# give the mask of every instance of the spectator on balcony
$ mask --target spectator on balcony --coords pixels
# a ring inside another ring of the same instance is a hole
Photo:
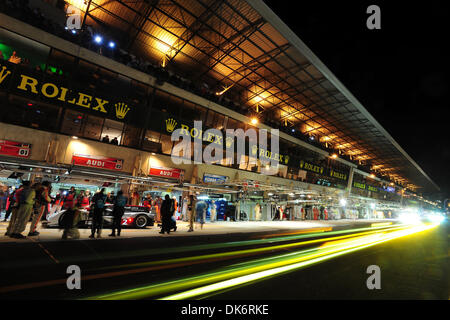
[[[9,59],[8,61],[12,63],[17,64],[21,63],[21,59],[22,60],[19,56],[18,58],[16,51],[13,51],[13,53]]]
[[[102,140],[102,142],[109,143],[110,142],[109,137],[108,135],[105,135]]]
[[[115,137],[111,140],[111,144],[116,145],[120,144],[118,142],[118,141],[117,137]]]

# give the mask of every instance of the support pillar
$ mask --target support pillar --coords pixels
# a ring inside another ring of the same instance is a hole
[[[353,184],[354,168],[355,167],[350,167],[349,177],[348,180],[348,184],[346,190],[346,194],[348,197],[351,193],[352,186]]]

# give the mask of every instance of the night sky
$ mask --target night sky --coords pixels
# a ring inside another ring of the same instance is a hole
[[[442,189],[442,193],[433,195],[442,198],[450,197],[450,145],[448,141],[450,134],[449,73],[449,36],[450,10],[443,1],[412,2],[388,1],[328,1],[295,1],[295,8],[291,7],[294,2],[266,0],[266,4],[294,31],[357,98],[364,106],[431,178]],[[377,4],[381,9],[381,30],[368,30],[365,22],[369,16],[366,12],[368,5]]]

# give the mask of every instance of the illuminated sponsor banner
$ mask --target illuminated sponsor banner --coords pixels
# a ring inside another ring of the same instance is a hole
[[[329,176],[332,177],[342,180],[346,181],[348,177],[349,176],[345,173],[340,172],[335,170],[331,168],[329,172]]]
[[[300,169],[312,172],[319,174],[323,174],[325,170],[324,167],[312,164],[303,160],[301,160],[300,163]]]
[[[181,178],[183,175],[184,171],[180,169],[169,168],[159,167],[151,167],[150,170],[149,175],[161,177],[177,179]]]
[[[366,190],[366,184],[364,183],[356,182],[356,181],[353,183],[353,187],[360,189]]]
[[[181,124],[176,120],[172,118],[165,119],[165,131],[168,133],[173,133],[178,127],[180,130],[180,134],[189,137],[196,139],[202,139],[203,142],[207,142],[221,146],[224,146],[224,139],[226,148],[231,148],[235,140],[231,137],[225,137],[211,133],[207,133],[194,127],[181,123]],[[251,154],[254,157],[259,156],[260,159],[274,160],[284,165],[288,165],[290,157],[287,155],[283,155],[266,150],[258,147],[256,145],[252,147]]]
[[[261,158],[259,159],[264,158],[268,160],[273,160],[277,161],[281,164],[284,165],[288,165],[290,157],[287,155],[283,155],[266,150],[255,145],[254,147],[253,145],[251,152],[253,157],[259,156],[257,157]]]
[[[375,192],[379,192],[379,189],[376,187],[369,185],[367,185],[367,190],[370,191]]]
[[[129,106],[125,103],[117,100],[113,102],[108,98],[98,96],[92,92],[88,88],[81,90],[71,88],[65,84],[59,84],[57,78],[42,80],[42,75],[30,75],[31,71],[19,68],[10,64],[0,65],[0,87],[9,87],[19,94],[34,98],[40,97],[53,101],[58,104],[65,103],[74,107],[74,109],[83,110],[89,110],[99,114],[108,115],[119,120],[124,120],[133,108]],[[13,68],[17,68],[15,72]]]
[[[200,130],[194,127],[191,128],[189,125],[184,124],[180,124],[180,134],[185,136],[189,136],[195,139],[202,139],[202,141],[207,142],[214,143],[223,146],[223,136],[219,136],[211,133],[204,133],[204,131],[200,129]],[[175,131],[179,124],[176,119],[171,118],[165,119],[165,127],[167,133],[172,133]],[[226,142],[226,146],[229,147],[232,145],[232,139],[228,139]]]
[[[82,155],[78,154],[74,154],[72,158],[72,164],[82,166],[94,168],[106,169],[111,170],[115,170],[119,171],[123,169],[123,160],[119,159],[111,158],[100,156]]]
[[[12,156],[24,158],[28,158],[30,156],[31,148],[31,144],[24,143],[5,140],[0,140],[0,155]]]
[[[210,174],[205,173],[203,177],[203,182],[206,183],[221,184],[226,183],[229,179],[229,177],[227,176],[222,176],[218,175]]]

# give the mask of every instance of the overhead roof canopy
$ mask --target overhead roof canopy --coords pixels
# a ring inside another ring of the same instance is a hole
[[[426,174],[332,73],[290,29],[260,0],[118,0],[72,0],[67,1],[87,13],[86,24],[104,26],[123,35],[125,48],[157,64],[161,64],[192,80],[207,83],[208,87],[229,97],[236,98],[254,114],[261,118],[268,118],[312,136],[358,161],[370,161],[373,169],[388,175],[391,179],[406,184],[412,189],[423,188],[428,191],[439,190],[437,186]]]

